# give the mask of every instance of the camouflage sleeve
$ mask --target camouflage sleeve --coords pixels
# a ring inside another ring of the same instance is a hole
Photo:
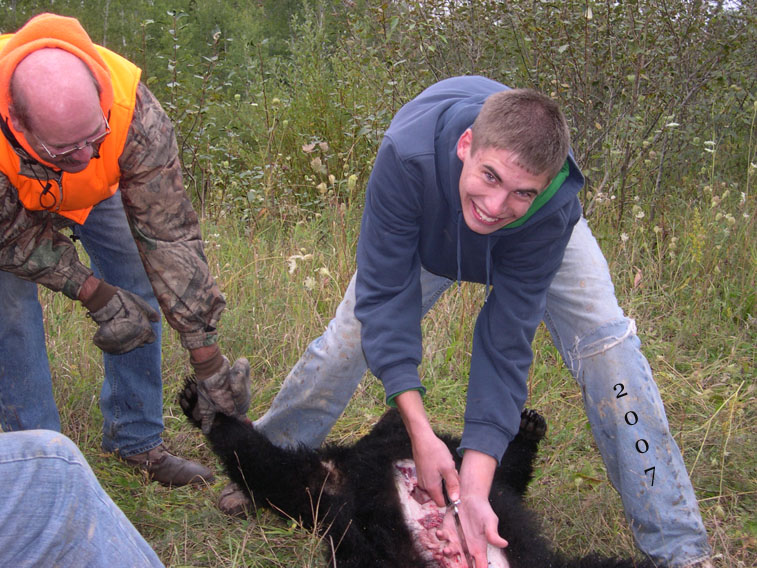
[[[25,209],[19,200],[17,192],[5,175],[0,174],[0,269],[14,274],[21,278],[41,284],[55,291],[61,291],[70,298],[77,299],[79,290],[92,271],[80,262],[75,247],[70,239],[59,232],[67,222],[62,218],[47,212],[32,212]]]
[[[216,341],[216,326],[226,303],[210,272],[204,252],[197,216],[184,189],[173,126],[158,102],[146,86],[140,83],[134,115],[124,150],[119,161],[121,172],[120,187],[125,210],[140,254],[159,303],[169,324],[179,332],[183,345],[189,349],[212,344]]]

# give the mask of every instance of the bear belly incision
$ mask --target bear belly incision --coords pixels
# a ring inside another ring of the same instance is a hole
[[[447,507],[438,507],[426,492],[419,487],[415,465],[411,459],[395,461],[393,467],[395,483],[405,522],[412,535],[418,550],[428,562],[441,568],[466,568],[472,564],[466,560],[452,509]],[[510,568],[502,549],[489,545],[487,550],[488,564],[489,568]],[[446,548],[452,550],[452,554],[446,556],[441,552]]]

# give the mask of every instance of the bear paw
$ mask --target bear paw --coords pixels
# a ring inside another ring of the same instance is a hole
[[[528,409],[523,409],[521,416],[521,420],[519,434],[525,438],[530,440],[537,441],[541,440],[545,435],[547,431],[547,425],[544,418],[534,410]]]

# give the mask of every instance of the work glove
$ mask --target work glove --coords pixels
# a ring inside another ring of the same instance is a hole
[[[140,297],[123,289],[112,286],[101,280],[92,294],[82,302],[88,310],[88,316],[97,323],[99,327],[93,338],[93,343],[103,351],[112,354],[123,354],[145,344],[154,342],[157,338],[151,324],[160,320],[159,313]]]
[[[194,412],[195,418],[201,420],[201,428],[204,434],[208,434],[211,429],[214,417],[217,412],[239,417],[244,416],[249,408],[251,396],[250,387],[250,365],[246,358],[238,358],[232,367],[227,358],[221,355],[220,350],[216,347],[214,354],[208,359],[199,363],[190,358],[197,380],[198,402]]]

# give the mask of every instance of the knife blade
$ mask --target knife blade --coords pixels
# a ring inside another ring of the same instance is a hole
[[[458,499],[447,504],[448,509],[452,509],[459,540],[462,546],[465,559],[466,565],[470,565],[468,561],[469,559],[469,551],[459,514],[458,507],[462,500]]]

